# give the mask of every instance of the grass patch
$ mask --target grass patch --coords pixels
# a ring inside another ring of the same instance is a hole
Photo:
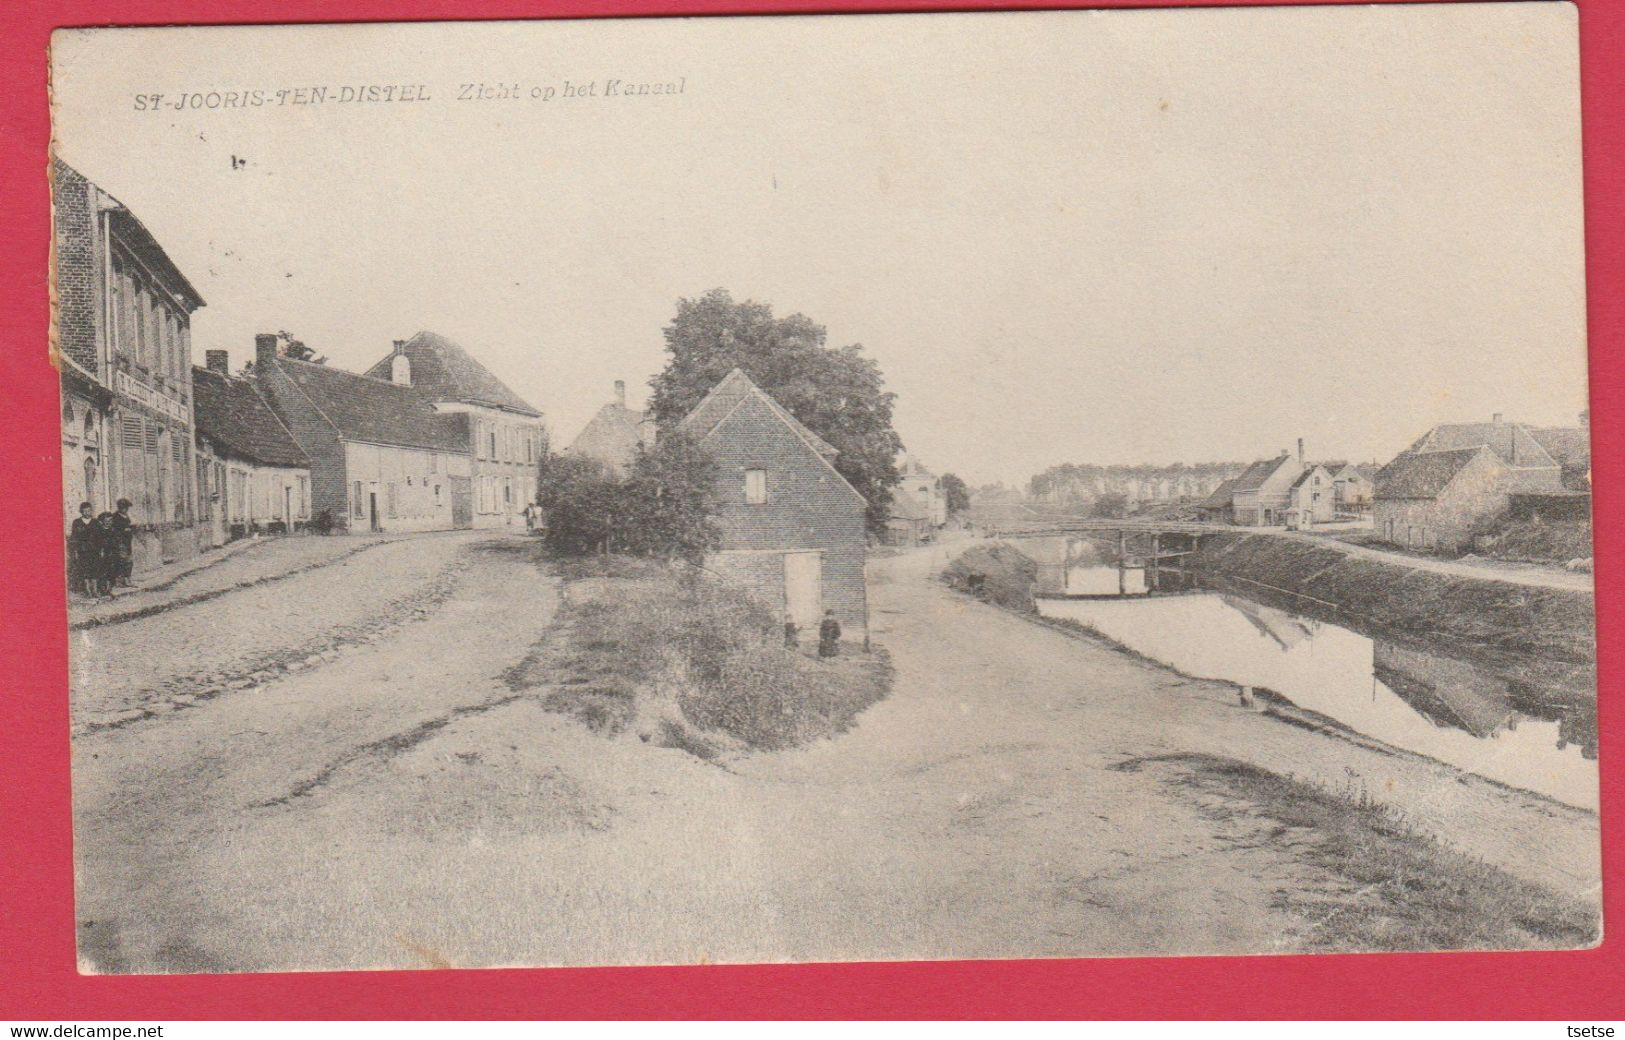
[[[1122,771],[1151,771],[1177,789],[1193,796],[1204,813],[1219,818],[1252,815],[1273,823],[1276,837],[1298,832],[1309,860],[1316,866],[1353,884],[1353,892],[1331,897],[1306,890],[1282,894],[1284,905],[1315,922],[1312,946],[1341,951],[1572,949],[1592,947],[1600,938],[1600,909],[1557,895],[1446,846],[1413,828],[1400,811],[1373,798],[1352,773],[1342,789],[1329,789],[1225,757],[1191,753],[1136,759],[1112,767]]]
[[[731,743],[743,750],[774,750],[798,746],[846,731],[863,710],[885,696],[890,687],[891,671],[884,653],[860,654],[848,648],[836,659],[821,659],[785,649],[781,619],[740,589],[685,568],[610,555],[567,561],[559,568],[568,581],[556,624],[542,644],[504,676],[511,689],[548,685],[543,705],[575,718],[607,737],[635,728],[644,740],[712,759]]]

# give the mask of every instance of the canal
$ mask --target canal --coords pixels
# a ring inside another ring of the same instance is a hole
[[[1073,620],[1137,652],[1190,675],[1256,688],[1262,698],[1276,697],[1382,743],[1436,759],[1464,771],[1592,811],[1598,804],[1595,695],[1556,678],[1548,685],[1528,678],[1543,673],[1538,662],[1524,662],[1511,674],[1503,664],[1381,636],[1363,627],[1357,618],[1339,616],[1336,623],[1265,602],[1194,575],[1164,571],[1149,577],[1143,567],[1118,568],[1110,547],[1073,539],[1027,539],[1020,547],[1040,562],[1035,596],[1041,616]],[[1568,671],[1554,666],[1553,677]]]

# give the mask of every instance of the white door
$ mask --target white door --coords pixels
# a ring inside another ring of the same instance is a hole
[[[786,603],[786,610],[791,620],[802,629],[816,628],[822,616],[823,610],[821,587],[821,554],[817,552],[788,552],[784,556]]]

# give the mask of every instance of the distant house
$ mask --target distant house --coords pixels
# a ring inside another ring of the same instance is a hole
[[[832,466],[837,452],[758,387],[740,369],[733,370],[675,427],[711,453],[719,465],[719,523],[722,533],[721,549],[708,557],[706,567],[739,581],[802,628],[815,628],[826,608],[834,611],[846,638],[867,640],[865,500]]]
[[[615,399],[603,406],[562,453],[567,455],[595,459],[603,463],[615,474],[624,474],[630,466],[639,448],[653,445],[655,430],[653,418],[646,412],[628,408],[626,404],[626,388],[624,380],[616,380],[614,384]]]
[[[199,527],[205,544],[217,546],[251,534],[292,532],[306,526],[311,518],[310,468],[308,458],[252,379],[229,375],[227,351],[206,351],[207,367],[192,370],[196,443]]]
[[[899,489],[905,491],[925,510],[927,523],[933,528],[942,528],[947,522],[946,497],[938,477],[914,458],[908,457],[901,468],[901,479]]]
[[[327,514],[336,529],[355,531],[423,531],[474,527],[470,413],[440,414],[427,397],[407,383],[379,379],[328,366],[279,356],[277,336],[262,334],[256,337],[255,384],[283,421],[310,462],[312,515]]]
[[[455,342],[432,331],[421,331],[408,340],[395,342],[392,352],[365,372],[364,376],[406,387],[430,405],[437,416],[463,416],[461,424],[450,428],[464,430],[462,448],[470,457],[467,489],[470,512],[467,527],[484,528],[521,525],[524,507],[534,501],[543,434],[541,412],[525,401]],[[461,475],[449,487],[455,506],[464,492]]]
[[[1538,428],[1531,431],[1534,437],[1560,467],[1560,478],[1563,488],[1570,491],[1591,491],[1591,465],[1589,412],[1581,412],[1578,426]]]
[[[894,546],[917,546],[928,540],[932,527],[930,511],[908,490],[900,487],[894,489],[887,524],[887,543]]]
[[[1232,489],[1233,522],[1239,525],[1254,526],[1271,526],[1284,523],[1286,511],[1290,508],[1292,487],[1304,470],[1303,461],[1284,452],[1279,457],[1254,462],[1236,479]]]
[[[1505,513],[1520,476],[1496,451],[1483,444],[1462,449],[1402,453],[1380,470],[1376,482],[1374,505],[1375,530],[1384,541],[1411,548],[1461,551],[1470,547],[1474,530],[1485,521]]]
[[[1233,519],[1233,493],[1237,478],[1231,478],[1220,482],[1209,495],[1197,505],[1197,511],[1202,519],[1211,522],[1231,523]]]
[[[1290,487],[1287,514],[1288,522],[1303,527],[1331,521],[1335,514],[1335,488],[1332,476],[1323,465],[1309,465],[1299,474]]]
[[[1335,507],[1337,512],[1347,514],[1365,514],[1371,510],[1375,487],[1376,467],[1352,464],[1341,465],[1333,474]]]
[[[1505,421],[1499,412],[1487,423],[1455,423],[1436,426],[1407,448],[1408,454],[1459,450],[1483,446],[1489,448],[1508,468],[1514,491],[1554,491],[1562,488],[1562,470],[1558,463],[1537,438],[1531,428],[1523,424]]]

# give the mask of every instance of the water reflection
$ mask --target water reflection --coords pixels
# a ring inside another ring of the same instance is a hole
[[[1595,705],[1576,705],[1567,693],[1511,680],[1475,663],[1408,647],[1227,593],[1208,591],[1180,595],[1097,598],[1039,598],[1039,611],[1046,616],[1075,619],[1136,650],[1187,673],[1270,690],[1294,703],[1380,741],[1432,757],[1479,775],[1591,810],[1598,806]],[[1095,560],[1066,567],[1056,573],[1060,595],[1108,595],[1116,590],[1117,568]],[[1070,592],[1070,588],[1096,587],[1101,570],[1110,574],[1111,589],[1103,593]],[[1094,572],[1073,577],[1075,567]]]

